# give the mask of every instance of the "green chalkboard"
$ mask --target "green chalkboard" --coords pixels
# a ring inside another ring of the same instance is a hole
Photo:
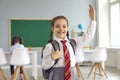
[[[27,47],[31,46],[32,47],[42,47],[46,44],[49,39],[50,35],[51,24],[51,20],[49,19],[10,19],[10,27],[11,31],[10,29],[11,34],[10,36],[11,40],[14,36],[21,36],[24,42],[23,44]]]

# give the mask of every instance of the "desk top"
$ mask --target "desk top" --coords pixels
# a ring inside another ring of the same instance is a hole
[[[92,49],[93,50],[87,49],[83,49],[83,52],[87,52],[85,53],[90,52],[90,53],[95,51]]]
[[[37,53],[37,51],[28,51],[28,53],[33,54]]]

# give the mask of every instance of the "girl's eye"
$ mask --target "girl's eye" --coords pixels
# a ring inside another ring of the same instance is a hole
[[[62,25],[56,25],[55,28],[66,28],[67,26],[66,25],[60,26]]]
[[[63,28],[64,28],[68,27],[64,25]]]
[[[56,26],[56,28],[60,28],[60,26]]]

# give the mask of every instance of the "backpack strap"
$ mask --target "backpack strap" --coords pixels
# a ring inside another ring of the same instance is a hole
[[[77,45],[75,40],[73,39],[69,39],[70,41],[70,43],[73,49],[75,55],[76,44]]]
[[[60,52],[60,49],[59,44],[56,40],[52,40],[54,41],[51,41],[52,47],[53,45],[54,50],[55,52],[58,48]]]
[[[54,50],[55,52],[58,48],[60,51],[59,43],[55,40],[54,40],[49,43],[51,43]],[[41,55],[41,59],[43,56],[43,51],[45,48],[45,46],[44,46],[41,52],[42,52]]]
[[[60,49],[59,44],[56,40],[52,40],[54,41],[51,41],[52,47],[53,45],[54,50],[55,52],[58,48],[60,52]],[[53,67],[58,61],[58,59],[56,59],[54,64]]]

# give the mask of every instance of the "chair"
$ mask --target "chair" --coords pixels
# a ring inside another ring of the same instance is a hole
[[[84,60],[84,54],[82,49],[76,49],[76,55],[75,53],[76,61],[76,66],[75,64],[78,74],[78,76],[82,78],[82,80],[84,80],[83,74],[82,74],[79,63],[82,63]]]
[[[24,66],[29,64],[30,62],[29,54],[28,53],[28,49],[26,48],[16,48],[13,52],[11,58],[10,64],[13,65],[17,66],[16,67],[16,68],[13,75],[12,76],[11,80],[16,80],[18,72],[21,66],[22,69],[22,73],[23,73],[24,80],[29,80],[29,78],[25,70]]]
[[[92,68],[91,69],[88,75],[88,78],[95,67],[94,78],[94,80],[95,80],[96,74],[96,70],[98,69],[99,70],[99,74],[102,75],[101,72],[103,72],[107,79],[108,77],[105,71],[105,70],[102,65],[102,63],[106,61],[107,57],[106,48],[104,47],[98,47],[98,45],[95,49],[95,51],[94,51],[92,56],[90,60],[92,62],[93,62]]]
[[[5,76],[1,67],[1,66],[6,64],[7,62],[5,54],[3,48],[0,48],[0,75],[2,79],[2,80],[6,80]]]

